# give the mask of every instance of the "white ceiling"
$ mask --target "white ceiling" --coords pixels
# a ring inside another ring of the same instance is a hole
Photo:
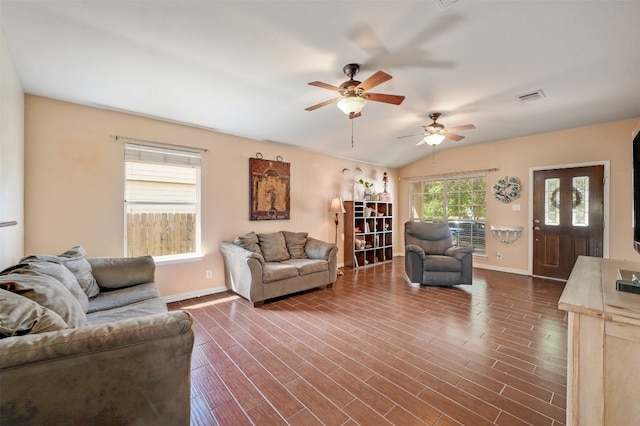
[[[421,137],[397,139],[404,135],[420,133],[431,112],[443,112],[440,122],[448,127],[474,123],[478,129],[459,133],[467,136],[462,142],[444,141],[438,150],[619,120],[640,117],[640,1],[444,0],[446,8],[437,0],[407,1],[149,1],[54,1],[0,0],[1,27],[25,92],[87,105],[111,108],[186,123],[252,139],[282,143],[317,152],[390,167],[399,167],[431,154],[431,147],[415,145]],[[335,97],[337,93],[306,84],[318,80],[338,87],[345,79],[342,67],[351,62],[362,64],[361,81],[381,69],[394,77],[372,91],[407,96],[400,106],[370,101],[354,124],[354,144],[351,148],[351,121],[333,104],[308,113],[304,108]],[[519,103],[515,96],[540,89],[547,95],[538,101]]]

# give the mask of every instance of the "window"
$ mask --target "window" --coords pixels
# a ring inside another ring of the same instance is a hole
[[[451,228],[454,244],[458,246],[474,246],[474,253],[483,255],[487,252],[485,248],[486,194],[486,178],[483,174],[474,176],[454,177],[411,182],[410,188],[412,196],[410,202],[411,220],[431,222],[447,222]]]
[[[125,143],[125,213],[126,217],[125,242],[125,252],[128,257],[146,255],[179,257],[198,254],[200,250],[200,153]]]

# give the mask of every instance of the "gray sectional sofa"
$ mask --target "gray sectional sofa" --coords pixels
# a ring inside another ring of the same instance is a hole
[[[131,258],[88,258],[80,246],[57,256],[45,255],[28,256],[0,273],[0,376],[2,390],[0,394],[0,424],[121,424],[188,425],[190,421],[190,364],[194,340],[191,315],[185,311],[168,311],[154,282],[155,264],[150,256]]]
[[[253,232],[236,238],[233,242],[223,241],[220,246],[225,266],[225,280],[227,288],[252,302],[254,306],[259,306],[266,300],[322,286],[331,287],[337,277],[337,246],[311,237],[305,232],[277,231],[279,232],[257,234]]]

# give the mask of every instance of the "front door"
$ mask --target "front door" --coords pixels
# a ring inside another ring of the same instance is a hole
[[[604,166],[594,166],[534,171],[533,227],[533,275],[567,280],[578,255],[603,257],[604,201]]]

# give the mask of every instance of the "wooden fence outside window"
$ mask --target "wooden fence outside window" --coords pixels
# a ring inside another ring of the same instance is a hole
[[[190,213],[127,213],[127,256],[131,257],[144,255],[161,256],[196,252],[195,232],[196,214]]]

